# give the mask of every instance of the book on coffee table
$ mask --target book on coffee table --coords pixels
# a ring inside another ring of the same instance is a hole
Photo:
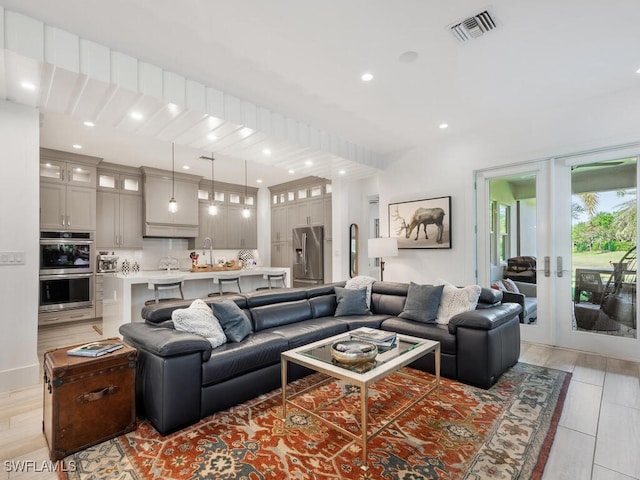
[[[361,327],[350,332],[350,338],[365,341],[367,341],[376,345],[386,347],[393,345],[396,339],[396,333],[392,332],[384,331],[368,327]]]
[[[95,357],[101,356],[124,347],[121,343],[106,341],[98,341],[85,344],[67,351],[68,355],[76,356]]]

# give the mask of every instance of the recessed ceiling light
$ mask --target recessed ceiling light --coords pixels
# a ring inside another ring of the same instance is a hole
[[[640,69],[639,67],[636,71],[636,73],[640,74]]]
[[[183,168],[185,170],[189,170],[190,168],[190,166],[188,165],[183,165],[182,169]]]
[[[271,151],[269,148],[264,148],[262,151],[262,153],[266,156],[270,156],[272,152]]]
[[[82,145],[78,144],[74,144],[72,145],[74,149],[81,149],[83,148]]]
[[[306,166],[312,166],[313,164],[314,163],[310,160],[306,160],[305,163]]]
[[[142,120],[144,117],[141,113],[137,111],[134,111],[130,113],[130,117],[135,120]]]
[[[294,174],[295,172],[295,170],[291,169],[289,169],[288,172],[290,174]]]
[[[418,59],[419,55],[417,52],[413,51],[406,51],[399,56],[399,61],[403,63],[409,63],[413,62]]]
[[[448,128],[449,125],[446,123],[441,123],[439,126],[440,129],[444,129]]]
[[[254,133],[255,132],[251,129],[247,127],[243,127],[239,132],[239,134],[242,138],[246,138]]]
[[[207,135],[207,138],[210,140],[217,140],[218,138],[218,136],[212,133],[211,133]]]
[[[256,182],[260,184],[261,183],[263,183],[263,180],[261,179],[257,179]]]
[[[367,72],[363,74],[362,73],[361,79],[362,81],[367,82],[371,81],[373,78],[373,74]]]
[[[176,115],[179,113],[179,109],[178,105],[173,103],[169,103],[167,106],[167,107],[169,111],[172,115]]]
[[[87,121],[83,122],[84,125],[88,127],[93,127],[96,125],[92,122],[90,121]]]
[[[346,172],[343,168],[341,171],[340,169],[338,173],[341,175],[347,174],[346,173]]]
[[[28,81],[24,81],[20,84],[22,88],[26,90],[35,91],[37,87],[36,86],[34,83]]]

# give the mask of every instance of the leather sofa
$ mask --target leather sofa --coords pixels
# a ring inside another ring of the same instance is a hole
[[[372,290],[370,315],[335,317],[336,301],[334,286],[344,286],[344,282],[337,284],[249,293],[231,297],[250,319],[254,331],[240,343],[229,342],[213,349],[206,338],[174,329],[170,314],[174,309],[187,307],[191,301],[174,302],[144,307],[142,314],[145,321],[121,325],[120,332],[126,342],[138,349],[138,356],[136,385],[139,413],[146,417],[162,435],[196,422],[204,417],[277,388],[281,385],[280,355],[283,351],[364,326],[372,327],[439,341],[441,345],[441,375],[483,388],[490,388],[502,374],[517,362],[520,354],[519,305],[514,303],[502,303],[502,292],[483,288],[476,310],[454,316],[448,325],[428,324],[400,318],[408,292],[408,284],[375,281]],[[410,366],[433,372],[435,359],[430,354]],[[302,367],[290,364],[289,381],[311,373]],[[205,302],[220,302],[220,298],[208,297]]]

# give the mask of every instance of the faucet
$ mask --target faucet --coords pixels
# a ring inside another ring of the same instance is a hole
[[[205,249],[206,249],[208,244],[209,252],[209,266],[213,266],[212,252],[213,246],[213,242],[211,237],[205,237],[203,246],[203,250]],[[204,254],[204,250],[203,252],[203,256]]]

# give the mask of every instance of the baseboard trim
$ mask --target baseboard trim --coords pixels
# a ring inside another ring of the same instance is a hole
[[[35,385],[39,382],[40,368],[40,363],[34,363],[34,364],[14,369],[6,370],[0,372],[0,392],[5,392]]]

